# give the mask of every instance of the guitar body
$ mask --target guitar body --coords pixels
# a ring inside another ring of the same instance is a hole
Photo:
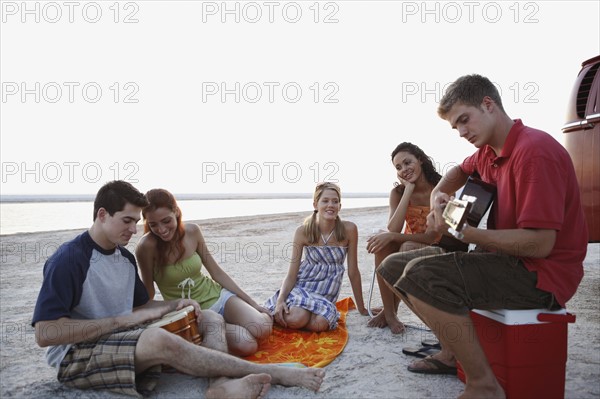
[[[443,214],[443,217],[447,225],[456,231],[460,231],[461,227],[467,222],[467,217],[472,207],[473,202],[466,200],[459,199],[455,199],[446,204]]]
[[[444,211],[444,218],[449,227],[459,232],[465,222],[471,226],[477,227],[488,210],[491,206],[495,197],[496,191],[495,186],[485,182],[474,176],[470,176],[461,193],[459,198],[448,203]],[[461,251],[468,251],[468,244],[463,242],[452,236],[443,235],[438,245],[443,248],[448,252]]]

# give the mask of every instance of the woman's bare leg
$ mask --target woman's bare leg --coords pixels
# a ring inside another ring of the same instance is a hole
[[[404,326],[397,316],[400,301],[385,283],[385,281],[377,274],[377,280],[383,304],[383,310],[369,321],[368,322],[368,327],[373,327],[384,328],[388,326],[393,334],[398,334],[404,331]],[[379,265],[388,255],[398,252],[399,247],[394,244],[390,244],[375,254],[375,270]]]
[[[256,352],[261,341],[267,339],[271,335],[273,322],[270,315],[258,311],[240,298],[236,296],[232,296],[225,305],[224,314],[224,318],[227,324],[226,330],[227,342],[230,353],[240,356],[249,356]]]

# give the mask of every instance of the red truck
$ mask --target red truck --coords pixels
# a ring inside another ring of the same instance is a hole
[[[600,242],[600,68],[600,55],[583,62],[575,83],[570,99],[567,112],[567,120],[562,130],[565,135],[565,146],[573,161],[580,187],[581,196],[589,232],[589,242]]]

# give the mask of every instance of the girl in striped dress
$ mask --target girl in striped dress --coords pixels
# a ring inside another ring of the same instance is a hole
[[[358,266],[357,250],[358,232],[355,223],[341,220],[338,215],[341,208],[341,197],[340,188],[335,184],[327,182],[316,185],[313,204],[314,211],[295,232],[293,241],[292,258],[288,272],[279,290],[264,305],[273,314],[275,322],[284,327],[294,329],[303,329],[316,332],[326,331],[337,327],[339,316],[336,306],[344,274],[344,263],[347,258],[348,274],[357,308],[362,315],[368,314],[363,301],[361,278]]]

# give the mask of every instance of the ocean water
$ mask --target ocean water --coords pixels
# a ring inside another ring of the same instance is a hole
[[[69,201],[38,201],[16,202],[0,201],[0,235],[6,235],[10,234],[86,228],[92,225],[93,217],[93,200]],[[243,199],[221,199],[179,200],[178,204],[182,210],[184,220],[199,220],[215,218],[272,214],[292,212],[312,212],[312,198],[245,198]],[[388,199],[386,195],[359,198],[343,198],[342,218],[344,208],[358,208],[380,206],[388,206]]]

